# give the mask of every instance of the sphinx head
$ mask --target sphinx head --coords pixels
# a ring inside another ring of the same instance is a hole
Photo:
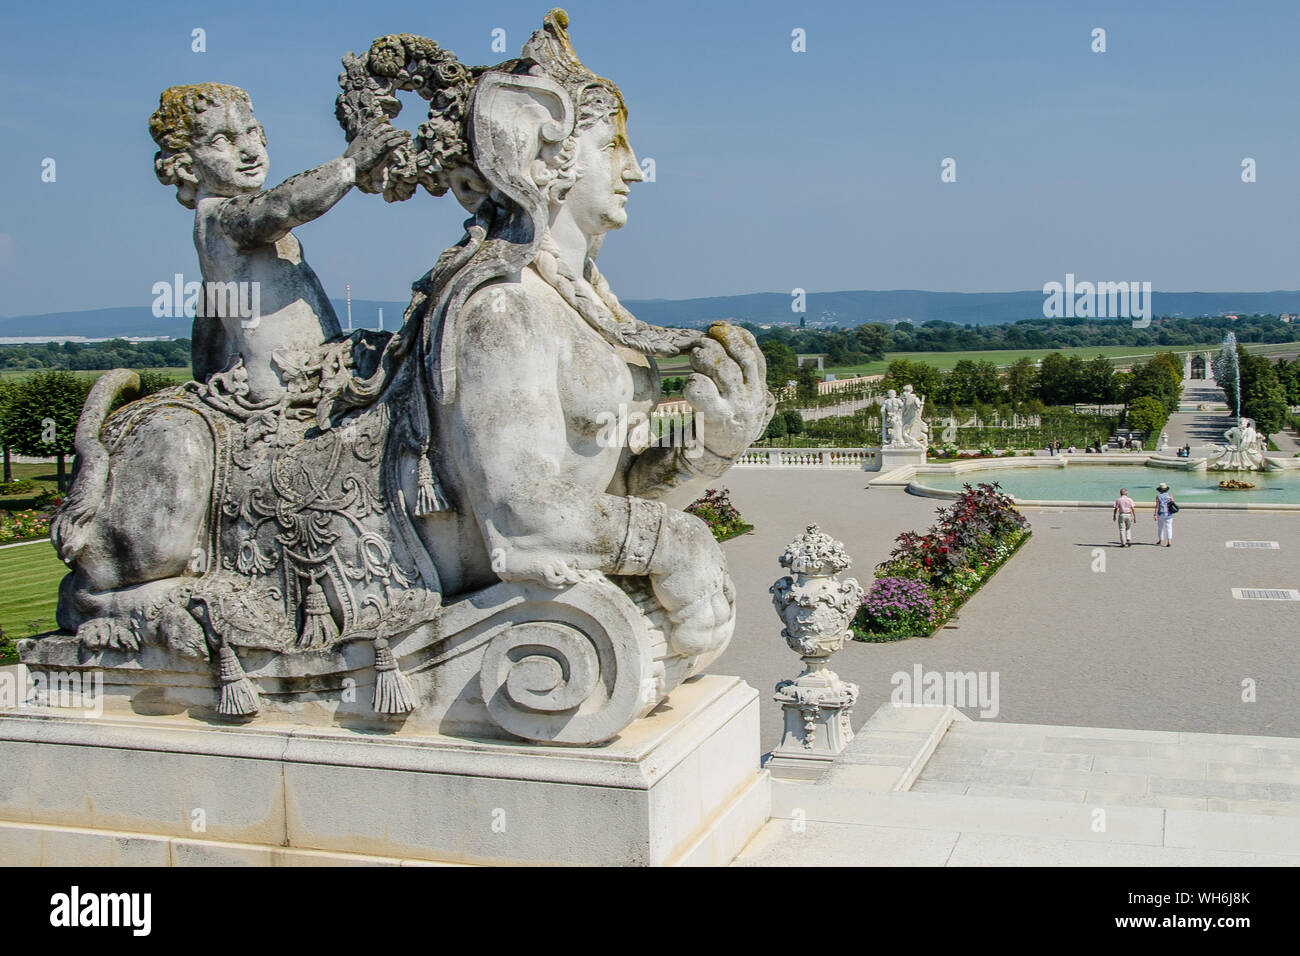
[[[164,185],[177,185],[177,201],[192,209],[200,193],[226,197],[259,191],[266,182],[268,167],[265,132],[254,116],[249,95],[241,88],[215,83],[170,87],[161,94],[159,107],[150,118],[150,133],[160,149],[155,157],[155,174]]]
[[[553,226],[565,218],[593,240],[627,223],[626,205],[630,184],[644,179],[627,134],[627,109],[621,92],[612,81],[598,76],[582,65],[569,39],[567,14],[557,9],[551,11],[523,49],[520,58],[479,74],[469,111],[468,129],[480,183],[511,194],[511,185],[524,194],[514,193]],[[480,197],[457,188],[461,202],[471,207]]]

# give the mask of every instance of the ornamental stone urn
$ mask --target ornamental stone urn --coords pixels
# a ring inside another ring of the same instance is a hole
[[[819,779],[853,738],[851,723],[852,707],[858,696],[857,685],[843,681],[828,666],[829,658],[841,648],[849,633],[849,623],[860,605],[864,590],[854,578],[840,580],[836,575],[852,566],[842,544],[812,524],[789,545],[779,560],[793,575],[781,578],[770,588],[775,609],[785,625],[781,633],[790,649],[800,654],[805,668],[798,677],[777,684],[775,700],[782,705],[785,721],[783,738],[766,765],[775,776],[809,780]]]

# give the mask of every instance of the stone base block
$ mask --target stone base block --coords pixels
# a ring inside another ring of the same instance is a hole
[[[878,457],[880,465],[879,469],[882,474],[904,466],[914,466],[926,464],[926,449],[918,447],[886,447],[881,448]]]
[[[730,862],[770,817],[769,775],[759,767],[758,693],[736,677],[704,676],[680,685],[657,709],[605,745],[580,749],[400,732],[383,734],[264,721],[247,726],[198,722],[186,717],[113,715],[96,719],[51,708],[25,708],[0,714],[0,860],[12,865],[370,864],[721,865]]]

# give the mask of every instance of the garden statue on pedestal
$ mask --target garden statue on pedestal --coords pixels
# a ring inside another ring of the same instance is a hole
[[[60,589],[60,632],[23,643],[21,657],[32,669],[97,668],[127,705],[247,717],[269,709],[320,722],[408,720],[434,730],[575,744],[607,741],[723,651],[735,626],[734,592],[721,551],[704,523],[680,510],[763,434],[774,408],[762,353],[748,331],[719,322],[705,331],[652,327],[628,314],[594,264],[606,233],[625,224],[628,187],[643,178],[627,136],[626,109],[617,86],[585,69],[572,49],[563,11],[552,11],[516,60],[468,69],[430,39],[406,34],[380,37],[365,55],[345,57],[336,113],[351,144],[343,157],[265,193],[261,131],[239,91],[211,86],[162,98],[159,171],[198,203],[195,235],[205,279],[262,283],[261,317],[196,321],[195,381],[109,410],[134,384],[131,372],[111,371],[93,389],[78,429],[79,471],[52,535],[71,571]],[[327,210],[353,183],[390,201],[451,191],[471,214],[465,233],[416,284],[400,331],[339,336],[337,322],[289,230]],[[609,413],[648,414],[660,396],[655,357],[688,356],[694,372],[685,386],[699,442],[669,447],[605,440]],[[400,91],[414,91],[431,104],[414,140],[391,127]]]
[[[894,389],[889,389],[886,398],[881,402],[882,446],[897,447],[904,445],[902,419],[902,415],[904,404]]]
[[[901,416],[901,429],[902,443],[913,448],[927,448],[929,443],[929,427],[922,417],[926,397],[915,394],[912,384],[906,384],[903,388]]]

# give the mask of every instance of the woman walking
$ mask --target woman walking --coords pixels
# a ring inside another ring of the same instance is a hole
[[[1172,541],[1172,523],[1173,515],[1178,509],[1167,484],[1162,482],[1157,487],[1157,492],[1155,514],[1158,536],[1158,543],[1170,548]]]

